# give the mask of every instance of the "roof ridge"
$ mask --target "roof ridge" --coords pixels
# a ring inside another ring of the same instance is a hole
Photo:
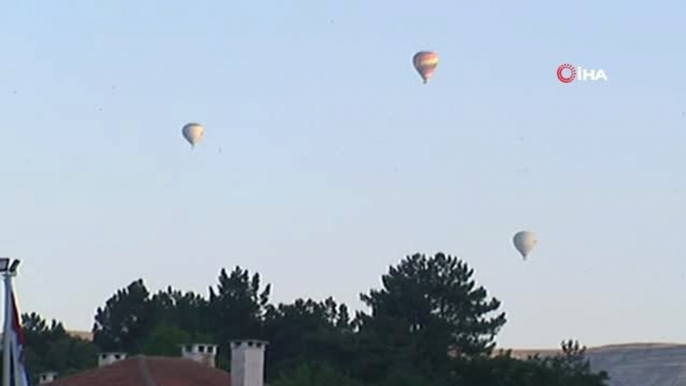
[[[137,356],[138,362],[138,367],[145,386],[156,386],[154,381],[149,371],[146,361],[146,357],[143,355],[139,355]]]

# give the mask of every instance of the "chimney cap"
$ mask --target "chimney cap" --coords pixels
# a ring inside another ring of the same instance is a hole
[[[102,352],[98,354],[98,367],[106,366],[127,358],[128,357],[127,353],[123,352]]]
[[[249,346],[256,346],[260,347],[262,346],[266,346],[270,343],[269,342],[265,340],[253,339],[239,339],[235,340],[231,340],[230,343],[232,347],[240,346],[241,345],[245,343]]]
[[[180,344],[177,346],[181,347],[182,354],[191,354],[197,352],[203,353],[216,354],[218,350],[219,346],[215,344],[207,343],[188,343],[186,344]]]
[[[49,371],[41,373],[38,374],[39,382],[40,385],[50,383],[54,381],[57,377],[59,373],[52,371]]]
[[[116,352],[112,351],[114,352],[102,352],[98,354],[98,356],[103,357],[107,357],[119,355],[120,356],[127,356],[127,353],[125,352]]]

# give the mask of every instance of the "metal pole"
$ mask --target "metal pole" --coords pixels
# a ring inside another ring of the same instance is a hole
[[[11,312],[11,272],[4,272],[3,276],[5,287],[5,315],[3,339],[3,375],[2,386],[10,386],[10,377],[11,373],[10,366],[10,352],[11,348],[10,344],[11,340],[11,319],[12,321]]]

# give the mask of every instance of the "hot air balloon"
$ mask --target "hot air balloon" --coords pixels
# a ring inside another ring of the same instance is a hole
[[[190,143],[192,148],[200,141],[204,134],[204,127],[197,123],[188,123],[183,127],[182,132],[185,139]]]
[[[520,231],[514,235],[513,241],[516,248],[522,256],[525,261],[528,256],[535,246],[537,242],[536,236],[532,232],[526,231]]]
[[[438,64],[438,56],[436,53],[428,51],[420,51],[414,55],[413,59],[413,63],[415,68],[419,73],[423,80],[423,83],[426,84],[433,74]]]

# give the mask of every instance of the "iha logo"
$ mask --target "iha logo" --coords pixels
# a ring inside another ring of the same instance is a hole
[[[570,83],[575,80],[584,81],[593,81],[602,80],[607,81],[608,79],[603,69],[596,70],[592,69],[585,69],[579,66],[576,68],[570,64],[566,63],[559,66],[557,70],[557,77],[561,83]]]

